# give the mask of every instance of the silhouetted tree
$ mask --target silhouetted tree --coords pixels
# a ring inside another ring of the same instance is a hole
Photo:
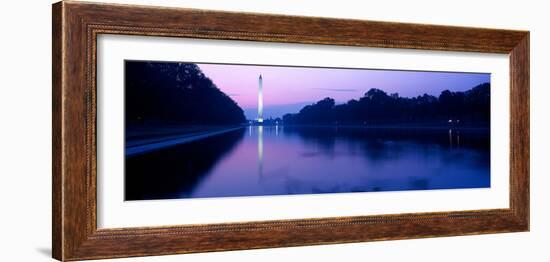
[[[335,105],[334,100],[330,98],[326,98],[316,103],[306,106],[298,114],[286,114],[283,118],[284,124],[325,124],[329,123],[338,124],[392,124],[411,123],[415,124],[432,123],[445,123],[449,120],[458,121],[464,124],[487,125],[490,121],[490,83],[483,83],[465,92],[453,92],[446,90],[436,97],[427,94],[410,98],[401,97],[396,92],[390,95],[379,89],[371,89],[358,100],[353,99],[344,104]]]
[[[125,66],[125,108],[126,120],[132,123],[148,121],[174,122],[190,124],[238,124],[246,121],[243,111],[231,98],[218,89],[215,85],[200,69],[196,64],[188,63],[169,63],[126,61]]]

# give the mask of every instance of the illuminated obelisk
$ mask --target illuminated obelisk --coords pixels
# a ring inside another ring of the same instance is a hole
[[[258,123],[262,124],[261,123],[263,122],[263,101],[262,84],[262,77],[260,73],[259,80],[259,85],[258,102]]]

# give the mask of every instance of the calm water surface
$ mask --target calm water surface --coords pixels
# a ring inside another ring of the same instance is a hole
[[[466,188],[481,188],[490,186],[490,142],[488,129],[463,129],[459,130],[437,129],[338,127],[265,127],[251,126],[221,135],[126,159],[125,191],[127,200],[188,198],[329,193]]]

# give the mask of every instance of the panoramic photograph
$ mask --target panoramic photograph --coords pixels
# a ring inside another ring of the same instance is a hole
[[[490,73],[476,73],[286,66],[126,60],[124,66],[125,118],[124,181],[125,201],[146,200],[343,193],[419,190],[485,188],[491,187],[490,168]]]

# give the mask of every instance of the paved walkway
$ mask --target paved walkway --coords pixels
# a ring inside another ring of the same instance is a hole
[[[178,136],[176,135],[160,138],[153,140],[144,141],[137,143],[133,142],[131,146],[126,146],[125,151],[125,156],[129,157],[150,152],[186,143],[192,142],[198,140],[207,138],[213,136],[219,135],[236,130],[243,128],[244,127],[231,127],[233,128],[228,128],[195,133],[191,134],[187,134]]]

